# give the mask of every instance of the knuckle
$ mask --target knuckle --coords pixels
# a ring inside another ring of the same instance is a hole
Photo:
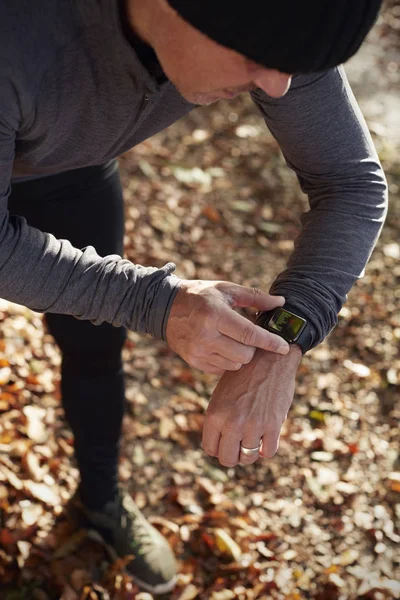
[[[274,457],[277,451],[278,450],[272,450],[268,449],[267,451],[263,452],[261,457],[264,458],[268,459]]]
[[[232,371],[238,371],[243,366],[242,363],[235,363],[231,364],[231,363],[227,366],[227,370]]]
[[[257,287],[251,287],[251,290],[254,295],[255,296],[259,296],[263,294],[261,293],[263,293],[261,289]]]
[[[225,436],[231,436],[239,434],[242,434],[244,428],[244,424],[243,419],[235,418],[237,419],[232,419],[227,422],[224,426],[221,433]]]
[[[264,445],[262,449],[262,458],[272,458],[277,453],[279,445],[279,441],[271,443],[265,444]]]
[[[274,351],[277,351],[280,346],[281,346],[282,342],[274,336],[271,336],[269,341],[270,345],[270,349]]]
[[[257,440],[261,440],[263,437],[265,429],[265,426],[263,422],[263,417],[261,412],[257,410],[257,414],[256,412],[250,415],[246,421],[246,428],[247,432],[252,439]]]
[[[241,454],[240,458],[240,462],[245,465],[248,465],[252,464],[258,460],[259,456],[255,457],[256,458],[248,457],[247,457],[242,454]]]
[[[230,296],[235,285],[230,282],[221,280],[222,281],[217,281],[214,286],[214,290],[218,292],[218,294],[222,294]]]
[[[253,358],[255,353],[255,348],[249,348],[249,351],[246,352],[243,360],[243,364],[249,364]]]
[[[252,345],[255,341],[255,332],[253,328],[249,327],[248,327],[242,331],[242,343],[246,345]]]
[[[216,456],[216,454],[213,450],[209,449],[203,444],[202,447],[203,450],[207,455],[212,456]]]
[[[282,341],[276,336],[272,334],[269,334],[265,339],[264,346],[263,344],[264,349],[269,351],[272,352],[277,352],[277,351],[280,347],[282,343]]]
[[[204,428],[207,424],[208,429],[220,431],[221,422],[221,418],[217,413],[207,412],[205,418]]]
[[[231,468],[235,466],[238,463],[230,461],[220,460],[220,464],[225,467],[227,468]]]

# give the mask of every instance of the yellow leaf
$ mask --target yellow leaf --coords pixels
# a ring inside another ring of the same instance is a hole
[[[309,417],[314,420],[316,420],[323,423],[325,422],[325,414],[322,412],[316,410],[312,410],[309,414]]]
[[[224,554],[230,556],[233,560],[238,561],[241,556],[241,550],[237,543],[222,529],[218,527],[215,531],[216,544],[219,550]]]

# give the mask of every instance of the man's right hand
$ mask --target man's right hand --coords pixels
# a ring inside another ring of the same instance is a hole
[[[223,281],[183,280],[172,305],[167,324],[166,335],[169,346],[192,366],[208,373],[221,374],[228,370],[235,371],[251,361],[257,348],[282,354],[289,353],[289,345],[280,337],[261,328],[236,312],[233,307],[254,307],[260,310],[270,310],[284,304],[285,300],[282,296],[273,296],[256,288],[251,288]]]

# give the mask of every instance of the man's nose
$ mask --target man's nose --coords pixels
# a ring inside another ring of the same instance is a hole
[[[273,69],[266,69],[263,73],[258,76],[254,81],[255,84],[271,97],[276,98],[282,97],[286,94],[290,87],[292,76]]]

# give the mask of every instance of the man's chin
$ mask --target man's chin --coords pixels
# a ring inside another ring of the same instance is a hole
[[[189,102],[196,105],[206,106],[214,103],[221,99],[222,95],[218,93],[214,92],[208,92],[204,93],[200,92],[194,93],[182,93],[181,91],[181,95]]]
[[[210,104],[214,104],[214,102],[218,102],[222,97],[217,94],[203,94],[189,94],[184,98],[193,104],[197,104],[199,106],[209,106]]]
[[[214,92],[196,93],[188,94],[184,95],[185,99],[194,104],[206,106],[216,102],[221,99],[230,100],[236,97],[244,91],[249,91],[247,90],[221,90]]]

